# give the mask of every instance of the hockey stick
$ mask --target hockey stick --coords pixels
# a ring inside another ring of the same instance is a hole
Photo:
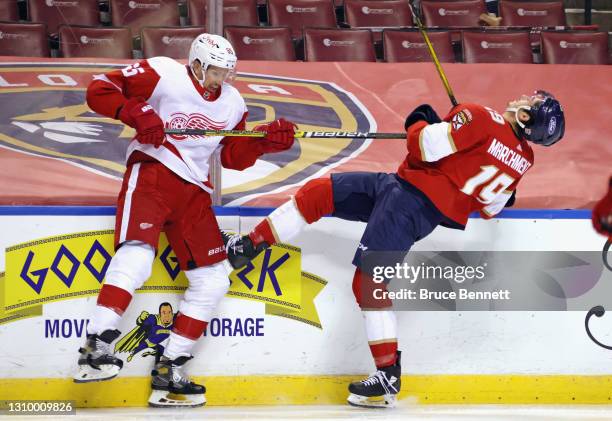
[[[416,24],[424,39],[435,66],[445,88],[451,102],[453,106],[457,106],[458,103],[453,93],[449,83],[438,59],[433,46],[430,41],[426,31],[418,15],[413,8],[412,1],[408,1],[409,8],[414,18]]]
[[[351,139],[355,138],[364,139],[406,139],[406,133],[391,133],[369,132],[324,131],[296,131],[294,137],[297,138],[346,138]],[[235,137],[264,137],[267,133],[256,131],[221,130],[188,129],[166,129],[165,133],[169,135],[194,136],[212,136]]]

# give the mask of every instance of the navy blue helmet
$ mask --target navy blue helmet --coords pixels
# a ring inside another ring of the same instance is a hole
[[[537,91],[536,95],[541,96],[544,100],[535,103],[528,111],[531,118],[521,130],[524,138],[534,143],[545,146],[550,146],[563,138],[565,127],[565,123],[563,110],[559,102],[550,94],[544,91]]]

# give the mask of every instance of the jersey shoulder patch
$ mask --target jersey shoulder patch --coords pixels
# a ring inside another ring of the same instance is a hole
[[[456,131],[460,130],[463,126],[471,123],[473,119],[472,112],[468,108],[464,108],[452,116],[451,120],[452,128],[455,132]]]

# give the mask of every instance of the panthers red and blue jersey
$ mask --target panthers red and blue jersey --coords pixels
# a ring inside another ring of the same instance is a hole
[[[483,217],[490,218],[502,210],[522,176],[531,168],[534,162],[533,151],[526,141],[517,137],[511,126],[501,114],[490,108],[474,104],[461,104],[453,109],[440,123],[428,124],[424,121],[419,121],[408,128],[407,139],[408,155],[397,171],[398,175],[422,191],[447,218],[462,226],[466,225],[469,214],[474,211],[479,211]]]

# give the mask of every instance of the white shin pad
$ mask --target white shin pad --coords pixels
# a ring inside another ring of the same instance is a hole
[[[122,245],[112,259],[105,276],[105,284],[114,286],[122,289],[133,295],[135,290],[141,287],[149,277],[151,273],[153,261],[155,257],[155,251],[150,245],[137,241],[129,241]],[[121,319],[121,315],[110,309],[103,306],[98,305],[94,310],[87,328],[88,334],[100,334],[106,330],[113,330],[117,328]]]
[[[393,339],[397,338],[397,321],[395,313],[393,311],[385,310],[379,311],[363,311],[362,313],[364,317],[368,342],[373,342],[388,339]]]
[[[268,217],[268,219],[276,237],[279,242],[288,242],[299,234],[303,228],[307,225],[307,223],[297,207],[294,199],[291,200],[285,203],[272,212]]]

